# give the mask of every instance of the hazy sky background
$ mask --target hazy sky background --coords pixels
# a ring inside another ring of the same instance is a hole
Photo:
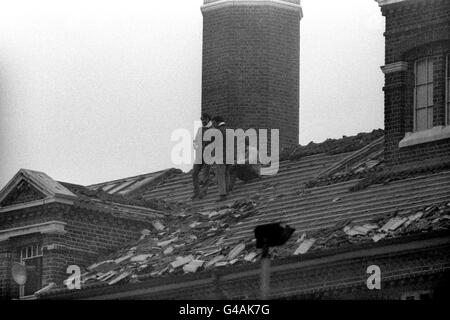
[[[200,114],[201,91],[202,16],[200,10],[203,0],[140,1],[132,0],[0,0],[0,188],[4,186],[21,167],[45,172],[55,179],[85,185],[146,173],[171,167],[170,153],[173,144],[169,139],[173,130],[179,128],[193,129],[193,123]],[[302,0],[304,17],[301,22],[300,135],[301,144],[370,131],[375,128],[383,128],[383,75],[379,68],[384,62],[384,19],[375,0]]]

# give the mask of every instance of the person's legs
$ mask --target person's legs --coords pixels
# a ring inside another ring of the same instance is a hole
[[[203,165],[201,164],[194,164],[192,176],[194,189],[194,193],[193,198],[198,197],[200,190],[200,188],[198,176],[201,170]]]
[[[218,164],[217,167],[217,177],[219,192],[220,199],[223,200],[227,194],[227,169],[227,165],[223,164]]]
[[[229,181],[228,190],[231,191],[233,190],[235,182],[237,177],[238,167],[237,165],[230,165],[229,168],[228,172],[229,174]]]
[[[200,199],[204,197],[207,193],[209,187],[210,181],[210,172],[211,166],[206,164],[203,166],[204,172],[204,179],[201,190],[199,196]]]

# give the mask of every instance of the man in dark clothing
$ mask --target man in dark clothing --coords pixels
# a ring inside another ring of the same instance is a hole
[[[202,127],[197,131],[197,134],[194,140],[195,160],[192,176],[193,177],[194,193],[191,199],[199,199],[203,198],[206,193],[209,182],[210,165],[205,163],[203,157],[203,153],[204,149],[209,142],[204,142],[203,135],[207,129],[211,128],[212,126],[211,118],[208,114],[204,113],[201,118],[202,123]],[[200,192],[199,175],[202,169],[204,169],[204,174],[205,178],[203,190],[204,191]]]
[[[222,117],[214,117],[213,120],[213,126],[221,132],[222,136],[223,148],[222,147],[223,152],[221,162],[216,164],[216,174],[218,183],[219,191],[219,201],[225,200],[228,192],[229,184],[229,174],[228,169],[229,167],[226,163],[227,146],[226,143],[226,125]]]

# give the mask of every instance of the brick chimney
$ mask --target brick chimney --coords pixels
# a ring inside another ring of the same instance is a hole
[[[302,9],[298,0],[205,0],[202,9],[204,22],[203,35],[202,112],[206,112],[213,116],[221,115],[230,127],[243,129],[254,128],[280,129],[280,146],[290,146],[299,144],[299,75],[300,41],[300,21],[302,17]]]

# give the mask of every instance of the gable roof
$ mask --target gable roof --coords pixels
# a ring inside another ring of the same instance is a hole
[[[124,198],[118,195],[111,195],[102,191],[93,191],[83,186],[62,182],[60,183],[76,194],[77,198],[72,204],[76,207],[109,213],[117,217],[142,221],[152,221],[156,218],[162,218],[165,213],[163,207],[157,204],[159,203],[163,203],[163,201],[156,202],[152,201],[141,201]]]
[[[130,196],[145,189],[148,189],[162,183],[171,176],[181,173],[181,170],[173,169],[167,169],[151,173],[146,174],[120,179],[101,183],[88,186],[89,189],[97,191],[102,191],[113,195]]]
[[[312,149],[302,149],[297,155],[290,153],[292,160],[281,160],[279,174],[248,183],[238,182],[226,202],[217,204],[217,186],[213,185],[205,198],[191,203],[192,185],[191,174],[179,174],[169,179],[163,184],[142,194],[143,199],[160,199],[184,203],[189,205],[155,224],[152,236],[145,229],[140,240],[127,246],[90,267],[83,279],[87,285],[100,281],[112,285],[137,279],[168,277],[178,273],[206,272],[214,268],[228,267],[233,268],[239,264],[256,262],[257,254],[253,231],[256,226],[273,222],[286,223],[297,230],[286,245],[272,252],[281,257],[300,255],[310,252],[331,250],[337,247],[349,250],[356,243],[383,243],[386,239],[399,238],[412,234],[449,229],[450,197],[450,166],[423,168],[419,171],[406,169],[401,173],[383,170],[383,136],[366,134],[346,139],[349,143],[337,142],[339,148],[327,141],[327,147],[317,145]],[[398,177],[391,180],[372,180],[361,188],[354,188],[375,173],[381,178],[385,174]],[[338,154],[336,150],[353,150]],[[353,151],[354,145],[360,145],[359,149]]]
[[[59,202],[76,207],[104,212],[108,213],[121,218],[143,221],[152,221],[156,218],[161,218],[170,207],[164,200],[157,201],[133,200],[124,198],[118,195],[110,195],[104,192],[91,190],[83,186],[62,182],[56,181],[45,173],[26,169],[21,169],[7,184],[0,193],[0,212],[18,210],[25,207],[37,206],[53,202]],[[29,194],[24,196],[24,192]]]
[[[28,202],[28,200],[53,199],[75,199],[76,195],[61,184],[54,180],[46,174],[42,172],[34,171],[25,169],[21,169],[8,183],[0,192],[0,203],[8,197],[15,189],[19,185],[23,183],[27,185],[30,191],[32,190],[38,196],[37,199],[25,199],[24,201]],[[20,205],[21,202],[13,204]]]

